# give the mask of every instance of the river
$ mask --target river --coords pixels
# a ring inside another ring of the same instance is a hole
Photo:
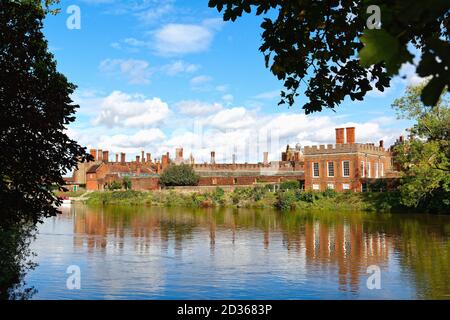
[[[450,216],[326,212],[304,213],[281,213],[273,210],[160,208],[152,207],[90,207],[77,204],[63,210],[63,214],[46,220],[39,228],[39,233],[32,246],[39,267],[27,274],[26,282],[38,290],[32,299],[431,299],[450,299]]]

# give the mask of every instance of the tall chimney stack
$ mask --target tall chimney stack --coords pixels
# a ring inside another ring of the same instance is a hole
[[[335,129],[336,131],[336,144],[344,144],[344,128],[337,128]]]
[[[102,149],[98,149],[97,156],[98,156],[97,160],[100,161],[104,160],[103,159],[103,153]]]
[[[151,161],[151,153],[146,153],[146,158],[147,156],[146,161],[146,162],[150,163]]]
[[[141,152],[141,157],[143,164],[145,161],[145,154],[143,149]]]
[[[95,149],[90,149],[90,155],[95,159],[92,161],[96,161],[97,159],[97,150]]]
[[[382,140],[379,141],[379,146],[380,148],[384,148],[384,141]]]
[[[268,152],[264,152],[263,155],[263,164],[266,165],[269,163],[268,158]]]
[[[140,157],[138,154],[136,157],[136,163],[140,163]]]
[[[350,144],[354,144],[355,142],[355,127],[349,127],[347,128],[346,129],[346,143]]]
[[[211,151],[211,161],[210,159],[211,164],[215,164],[215,151]]]
[[[125,163],[126,161],[126,154],[125,153],[121,153],[121,163]]]
[[[119,161],[118,160],[119,156],[117,152],[115,155],[115,162],[118,163]]]
[[[109,151],[105,150],[107,151],[103,151],[103,161],[105,162],[109,162]]]

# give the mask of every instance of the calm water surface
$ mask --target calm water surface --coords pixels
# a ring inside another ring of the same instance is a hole
[[[116,207],[100,208],[77,205],[66,209],[62,215],[47,220],[40,228],[40,232],[33,246],[39,266],[27,276],[28,285],[34,286],[38,290],[33,299],[427,299],[431,298],[450,299],[450,217],[419,215],[379,215],[363,213],[344,214],[336,212],[282,214],[271,210],[200,210],[134,207]],[[67,269],[71,265],[78,265],[81,270],[81,290],[66,289]],[[381,268],[381,290],[368,290],[366,283],[369,276],[367,269],[372,264]]]

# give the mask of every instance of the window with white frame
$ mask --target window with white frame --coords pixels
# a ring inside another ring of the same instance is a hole
[[[328,163],[328,177],[334,177],[334,173],[335,171],[334,167],[334,163],[335,162],[331,161],[329,162]]]
[[[342,164],[343,162],[343,167],[342,169],[343,173],[343,177],[349,177],[350,175],[350,162],[348,161],[343,161]]]
[[[315,162],[314,164],[313,162],[313,177],[319,177],[319,163]]]
[[[378,161],[375,165],[375,178],[378,178],[379,176],[379,166]]]
[[[333,183],[328,183],[327,186],[328,189],[334,189],[335,187]]]
[[[320,190],[320,185],[318,184],[313,184],[312,186],[313,190]]]
[[[360,166],[361,172],[361,177],[365,177],[365,165],[364,161],[361,161],[361,168]]]
[[[343,184],[342,186],[343,190],[350,190],[350,185],[348,184]]]
[[[371,178],[371,163],[369,162],[367,162],[367,177],[370,178]]]

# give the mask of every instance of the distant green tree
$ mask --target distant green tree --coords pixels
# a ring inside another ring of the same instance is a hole
[[[122,188],[123,184],[118,181],[114,181],[110,183],[107,186],[108,190],[118,190]]]
[[[284,82],[285,91],[281,91],[281,104],[287,103],[292,107],[301,88],[308,100],[303,106],[306,114],[328,108],[334,108],[347,97],[353,100],[362,100],[368,91],[376,88],[381,91],[390,86],[390,80],[393,75],[397,74],[402,63],[413,62],[413,56],[408,49],[408,45],[412,45],[421,51],[417,71],[421,77],[433,77],[422,93],[422,101],[427,105],[435,105],[443,89],[450,84],[450,2],[446,0],[413,1],[409,0],[350,0],[346,1],[330,0],[209,0],[209,6],[223,13],[224,21],[234,21],[239,17],[255,9],[257,15],[265,15],[262,24],[262,44],[259,49],[264,54],[266,67],[280,80]],[[381,29],[367,29],[367,19],[371,19],[372,24],[376,24],[373,11],[367,12],[370,5],[377,5],[380,10]]]
[[[163,186],[192,186],[197,185],[199,180],[199,176],[195,172],[191,166],[184,164],[179,165],[172,165],[165,169],[161,175],[160,181]]]
[[[420,207],[426,209],[450,212],[450,107],[446,95],[442,96],[434,108],[427,107],[420,101],[420,94],[424,88],[425,84],[408,88],[404,96],[394,101],[393,106],[399,113],[399,117],[418,121],[415,125],[409,129],[409,138],[395,146],[396,162],[400,165],[402,173],[402,180],[399,188],[401,193],[401,201],[405,206]]]

